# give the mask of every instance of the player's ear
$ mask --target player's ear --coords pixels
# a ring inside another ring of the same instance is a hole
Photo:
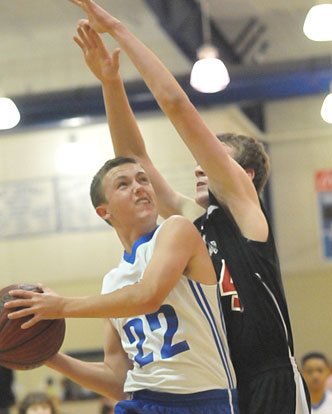
[[[253,181],[255,177],[255,173],[254,169],[250,168],[246,168],[245,170],[250,179]]]
[[[102,219],[106,220],[106,221],[110,219],[111,215],[111,213],[107,211],[106,207],[102,205],[96,207],[96,212]]]

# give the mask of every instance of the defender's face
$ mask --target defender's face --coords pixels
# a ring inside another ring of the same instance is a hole
[[[325,383],[330,373],[330,369],[323,359],[319,358],[309,358],[305,363],[302,369],[302,373],[305,380],[309,389],[309,391],[313,392],[323,390],[325,387]]]
[[[156,204],[156,197],[150,181],[143,168],[138,164],[127,163],[114,168],[105,175],[103,182],[105,197],[107,201],[105,207],[107,215],[106,219],[109,219],[114,226],[116,223],[133,226],[138,221],[140,222],[145,221],[149,222],[157,219],[158,214]]]
[[[196,191],[195,200],[197,204],[206,209],[208,208],[209,202],[209,197],[208,192],[209,186],[208,177],[200,166],[199,164],[195,169],[196,183]],[[221,144],[225,146],[226,151],[230,157],[234,158],[235,154],[235,149],[232,147],[221,142]]]
[[[195,167],[196,185],[196,190],[195,199],[196,203],[202,207],[207,209],[209,201],[208,190],[208,178],[201,167],[199,165]]]

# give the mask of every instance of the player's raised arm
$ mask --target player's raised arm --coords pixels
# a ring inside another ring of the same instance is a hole
[[[134,36],[124,24],[104,10],[91,0],[70,0],[81,7],[88,15],[90,25],[97,31],[107,32],[116,40],[132,61],[156,99],[161,108],[169,118],[201,167],[209,179],[209,186],[219,201],[226,204],[231,211],[242,232],[246,237],[263,241],[267,236],[267,226],[265,218],[261,211],[257,194],[248,174],[229,156],[225,147],[208,128],[191,102],[176,80],[153,52]]]
[[[166,218],[174,214],[186,214],[189,218],[194,219],[202,213],[195,205],[194,201],[180,194],[173,189],[155,167],[147,153],[144,141],[132,110],[130,106],[122,80],[119,74],[119,55],[120,49],[116,49],[112,55],[108,52],[100,36],[87,24],[81,23],[77,30],[78,36],[74,37],[75,42],[79,45],[83,52],[86,63],[94,75],[101,81],[108,123],[111,134],[115,155],[120,156],[133,157],[142,165],[149,175],[156,193],[158,200],[158,208],[160,215]]]

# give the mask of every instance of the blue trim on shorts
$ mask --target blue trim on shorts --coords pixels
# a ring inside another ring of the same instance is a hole
[[[187,394],[177,394],[151,391],[144,389],[131,393],[132,399],[118,402],[115,407],[115,414],[203,414],[239,414],[237,399],[237,390],[219,389]]]
[[[218,389],[199,392],[186,394],[179,394],[158,392],[145,389],[131,393],[131,399],[144,400],[152,401],[157,403],[161,403],[171,406],[184,404],[188,406],[188,402],[197,402],[201,401],[203,405],[206,403],[205,400],[211,401],[216,400],[226,404],[230,402],[229,399],[229,390],[225,389]],[[237,392],[234,388],[232,391],[231,389],[233,403],[237,403]]]

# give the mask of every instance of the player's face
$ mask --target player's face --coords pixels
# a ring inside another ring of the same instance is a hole
[[[103,181],[103,185],[107,202],[106,205],[106,211],[112,223],[115,227],[117,223],[121,225],[132,226],[137,222],[145,222],[149,223],[156,220],[158,215],[157,211],[155,194],[149,179],[142,167],[138,164],[127,163],[114,168],[106,174]]]
[[[196,183],[196,191],[195,200],[197,204],[204,208],[207,208],[209,204],[209,200],[208,189],[209,188],[208,177],[200,166],[199,164],[195,169]],[[234,155],[235,151],[233,147],[224,144],[227,154],[233,158],[234,158]]]
[[[52,410],[49,404],[47,403],[43,403],[39,404],[36,404],[32,405],[27,409],[26,413],[29,414],[52,414]]]
[[[302,369],[302,373],[310,392],[320,391],[324,389],[326,380],[330,373],[330,369],[323,359],[319,358],[309,358],[305,363]]]

